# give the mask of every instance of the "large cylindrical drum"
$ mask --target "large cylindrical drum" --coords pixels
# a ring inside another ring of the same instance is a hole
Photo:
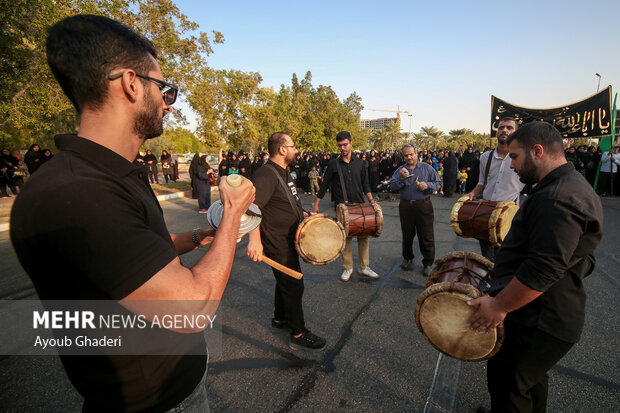
[[[469,200],[469,196],[464,196],[457,200],[452,209],[451,214],[451,224],[453,229],[458,236],[465,238],[474,238],[487,241],[499,247],[510,230],[512,221],[519,208],[514,201],[503,201],[499,202],[484,200]]]
[[[415,310],[415,320],[418,328],[431,344],[439,351],[454,358],[464,361],[480,361],[488,359],[498,352],[504,339],[504,329],[502,323],[489,333],[472,331],[468,320],[477,311],[477,307],[471,307],[466,302],[484,295],[477,288],[480,284],[489,282],[492,278],[493,263],[480,255],[470,252],[459,251],[448,254],[436,261],[427,283],[428,288],[418,297]]]
[[[351,203],[347,204],[343,203],[338,204],[336,208],[336,217],[343,227],[348,237],[362,236],[379,237],[383,228],[383,216],[381,206],[376,202],[371,203]]]

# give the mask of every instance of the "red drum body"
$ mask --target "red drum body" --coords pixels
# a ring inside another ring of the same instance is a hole
[[[519,208],[514,202],[508,201],[497,202],[485,200],[471,200],[466,196],[460,198],[453,207],[451,213],[451,224],[455,233],[459,236],[466,238],[474,238],[487,241],[497,246],[500,246],[510,229],[513,218]]]
[[[336,212],[336,217],[343,226],[348,237],[362,236],[379,237],[383,228],[383,216],[381,206],[376,202],[371,203],[358,203],[346,204],[342,203],[337,205]]]

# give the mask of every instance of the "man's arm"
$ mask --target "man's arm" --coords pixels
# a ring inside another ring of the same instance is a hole
[[[175,234],[169,234],[175,246],[177,253],[181,255],[212,243],[216,233],[215,229],[211,227],[205,227],[203,228],[198,228],[197,238],[200,244],[198,247],[194,242],[193,237],[193,231]]]
[[[262,261],[263,253],[263,248],[262,241],[260,233],[260,227],[258,227],[249,233],[249,240],[246,252],[247,254],[253,261],[258,262]]]
[[[244,180],[240,187],[231,188],[224,179],[220,185],[220,197],[224,207],[222,220],[210,248],[196,264],[190,269],[183,266],[178,258],[174,259],[146,282],[123,299],[120,303],[131,309],[131,300],[195,300],[212,301],[221,299],[231,271],[236,245],[241,216],[253,201],[255,190],[250,181]],[[187,242],[180,238],[179,242]]]

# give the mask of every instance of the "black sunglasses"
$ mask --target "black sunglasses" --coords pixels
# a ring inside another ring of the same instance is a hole
[[[147,80],[152,81],[160,85],[160,89],[162,93],[164,102],[169,106],[173,104],[176,100],[178,93],[178,87],[171,84],[160,79],[158,79],[135,72],[136,76]],[[123,72],[107,76],[109,80],[114,80],[119,78],[125,73]]]

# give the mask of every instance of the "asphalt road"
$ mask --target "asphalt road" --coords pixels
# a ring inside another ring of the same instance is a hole
[[[302,265],[305,282],[304,304],[307,327],[327,339],[327,349],[314,355],[289,350],[286,336],[271,330],[274,280],[269,267],[262,263],[254,263],[245,256],[246,239],[238,245],[231,278],[218,313],[223,325],[222,348],[210,357],[207,386],[211,409],[217,412],[315,412],[319,411],[366,412],[422,412],[429,400],[439,354],[418,331],[413,318],[415,303],[425,284],[418,248],[414,272],[400,270],[400,231],[397,202],[383,201],[385,228],[380,238],[371,240],[371,267],[382,275],[376,282],[354,275],[349,283],[339,281],[341,260],[325,266]],[[550,372],[549,412],[616,412],[620,403],[620,358],[616,347],[620,340],[617,317],[620,312],[620,253],[617,238],[620,233],[620,198],[604,198],[605,228],[603,241],[597,250],[597,268],[585,282],[588,293],[586,326],[581,341]],[[51,356],[11,356],[0,359],[0,412],[51,412],[80,411],[81,399],[67,379],[58,358]],[[438,373],[446,388],[434,387],[430,401],[433,411],[471,412],[479,405],[490,405],[486,389],[485,363],[463,363],[445,358]],[[6,232],[0,232],[0,299],[36,298],[34,290],[16,259]],[[456,250],[479,251],[476,240],[457,238],[450,226],[449,213],[455,198],[434,197],[437,258]],[[162,203],[170,230],[176,232],[191,229],[204,222],[204,216],[196,214],[196,200],[182,198]],[[183,263],[190,267],[200,256],[201,250],[183,256]],[[334,211],[326,199],[321,206],[322,212]],[[303,195],[303,204],[309,209],[313,198]]]

